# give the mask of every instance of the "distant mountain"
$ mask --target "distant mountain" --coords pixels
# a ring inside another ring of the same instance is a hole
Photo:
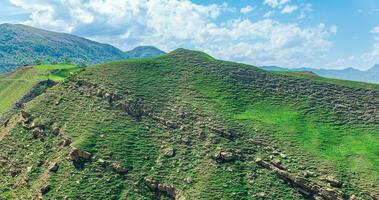
[[[96,42],[83,38],[69,34],[52,32],[24,25],[0,24],[0,73],[9,71],[19,66],[35,63],[37,59],[43,62],[62,62],[68,59],[73,63],[78,64],[82,63],[88,65],[101,63],[114,60],[120,60],[130,58],[135,58],[152,57],[165,53],[154,47],[140,47],[128,52],[124,52],[108,44],[104,44]]]
[[[358,81],[364,82],[379,83],[379,64],[377,64],[370,69],[363,71],[352,68],[348,68],[341,70],[316,69],[312,68],[299,68],[293,69],[281,67],[273,66],[261,66],[260,68],[265,70],[272,71],[310,71],[320,76],[331,78],[347,80]]]
[[[131,50],[126,52],[128,58],[147,58],[160,56],[166,54],[165,52],[155,47],[151,46],[139,46]]]

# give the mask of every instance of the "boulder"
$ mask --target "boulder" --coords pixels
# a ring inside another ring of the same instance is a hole
[[[47,185],[42,186],[40,189],[40,191],[42,195],[46,194],[50,191],[51,187],[50,186],[46,184]]]
[[[121,175],[128,173],[129,169],[123,167],[119,164],[115,163],[111,163],[111,166],[113,170],[117,173]]]
[[[55,162],[51,163],[51,165],[49,167],[49,171],[52,172],[57,172],[58,168],[58,164]]]
[[[328,182],[330,186],[335,187],[341,187],[342,185],[342,183],[340,182],[335,178],[331,176],[326,176],[324,179],[324,181]]]
[[[69,146],[71,144],[71,140],[66,138],[64,139],[63,140],[59,142],[59,146],[64,147]]]
[[[37,139],[38,138],[42,138],[44,135],[44,130],[40,128],[37,127],[33,129],[32,132],[33,138]]]
[[[91,154],[88,152],[81,150],[77,148],[73,147],[69,154],[71,160],[75,162],[87,162],[91,160]]]
[[[236,160],[236,156],[232,153],[227,151],[219,151],[215,154],[215,158],[217,162],[227,162]]]
[[[158,182],[160,181],[150,179],[146,177],[143,179],[145,183],[149,188],[155,192],[166,193],[170,198],[178,200],[185,200],[185,198],[182,191],[176,188],[172,185],[169,185]]]
[[[32,115],[29,113],[23,110],[21,110],[21,117],[22,115],[23,119],[27,119],[31,118]]]
[[[164,150],[164,155],[167,157],[173,157],[175,153],[175,150],[173,148],[169,147],[165,149]]]

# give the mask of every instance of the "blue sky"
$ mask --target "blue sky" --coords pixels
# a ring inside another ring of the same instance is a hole
[[[22,23],[50,30],[74,34],[105,43],[109,43],[126,51],[138,45],[154,45],[166,51],[170,51],[179,47],[202,50],[218,58],[258,65],[273,65],[291,67],[299,67],[330,68],[337,69],[351,67],[361,69],[366,69],[379,62],[379,0],[268,0],[227,0],[223,1],[213,0],[152,0],[148,1],[140,0],[0,0],[0,23]]]

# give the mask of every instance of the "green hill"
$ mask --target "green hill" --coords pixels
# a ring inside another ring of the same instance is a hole
[[[20,106],[25,101],[32,98],[42,92],[49,87],[53,85],[57,82],[64,80],[69,74],[81,69],[73,65],[56,64],[58,65],[43,65],[22,67],[11,73],[0,75],[0,123],[7,117],[15,111],[16,107]]]
[[[2,199],[228,199],[374,199],[378,197],[379,186],[379,91],[375,89],[352,87],[350,83],[346,85],[263,71],[252,66],[216,60],[205,53],[179,49],[164,56],[151,59],[119,61],[87,68],[76,75],[71,76],[28,103],[23,111],[13,116],[0,129],[0,195]]]
[[[151,46],[139,46],[129,51],[125,52],[127,54],[128,58],[150,58],[160,56],[166,54],[165,52],[155,47]]]
[[[39,29],[24,25],[0,24],[0,73],[8,72],[17,67],[27,64],[33,64],[38,60],[44,63],[62,63],[68,60],[75,64],[87,65],[103,63],[108,61],[125,59],[130,58],[142,58],[159,56],[165,53],[153,47],[141,47],[136,49],[140,51],[124,52],[108,44],[103,44],[69,34],[59,33]]]

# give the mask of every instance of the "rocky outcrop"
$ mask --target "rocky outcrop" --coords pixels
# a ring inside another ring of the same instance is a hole
[[[260,166],[270,170],[274,172],[277,176],[285,181],[297,190],[302,194],[308,198],[312,198],[316,199],[320,197],[324,199],[331,200],[343,200],[343,196],[338,191],[331,188],[321,186],[321,185],[307,181],[307,180],[301,177],[299,177],[279,168],[271,163],[264,161],[260,158],[256,159],[256,163]]]
[[[150,188],[155,195],[155,196],[159,198],[159,196],[164,195],[165,195],[176,200],[185,200],[185,198],[182,191],[178,189],[172,185],[168,185],[161,183],[158,181],[151,179],[144,177],[146,178],[143,178],[144,183]]]
[[[237,133],[229,130],[226,130],[222,128],[215,127],[211,125],[207,125],[208,128],[218,134],[222,136],[223,137],[227,138],[232,139],[237,136]]]

